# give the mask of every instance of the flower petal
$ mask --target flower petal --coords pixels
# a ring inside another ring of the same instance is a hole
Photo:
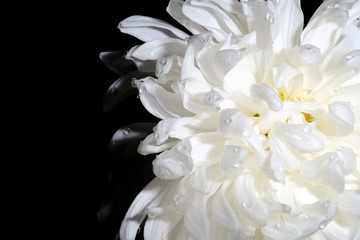
[[[247,157],[248,157],[248,153],[240,146],[232,145],[226,145],[224,149],[224,151],[220,161],[220,169],[226,174],[232,175],[233,174],[239,174],[244,170]]]
[[[318,119],[317,124],[318,129],[325,134],[329,136],[337,136],[339,137],[346,136],[352,132],[354,128],[355,121],[355,117],[353,112],[349,103],[340,101],[336,101],[328,105],[329,112]]]
[[[185,52],[186,47],[186,43],[184,40],[174,39],[157,39],[159,40],[155,40],[147,42],[139,46],[132,54],[135,58],[142,60],[156,60],[162,57],[164,57],[174,55],[183,56]]]
[[[142,79],[133,81],[139,90],[140,99],[145,108],[152,114],[157,117],[161,119],[178,117],[183,116],[189,116],[192,114],[184,109],[180,100],[177,95],[171,92],[167,91],[159,85],[155,83],[154,78],[149,77]]]
[[[209,232],[210,234],[210,224],[209,217],[208,215],[206,205],[207,207],[207,198],[204,197],[190,210],[185,213],[184,222],[185,225],[187,229],[190,233],[195,239],[210,239]]]
[[[226,187],[224,187],[220,190],[219,190],[215,196],[213,204],[212,213],[212,217],[230,234],[236,235],[238,238],[235,239],[247,239],[248,236],[246,234],[244,229],[239,222],[236,215],[235,211],[230,205],[227,198],[224,193],[224,188]]]
[[[121,21],[118,26],[121,32],[129,34],[145,42],[163,38],[174,38],[185,39],[188,35],[170,24],[164,21],[154,18],[145,16],[133,15]]]
[[[146,215],[144,211],[146,207],[152,206],[157,204],[160,200],[166,188],[169,188],[169,185],[159,179],[156,178],[150,182],[137,196],[131,205],[127,212],[121,225],[120,232],[120,238],[126,240],[134,240],[136,236],[139,227],[141,223],[144,219]]]
[[[302,152],[313,153],[319,152],[324,149],[325,145],[325,141],[323,137],[319,132],[312,128],[311,124],[280,124],[274,128],[273,133],[277,135],[283,142],[292,147]]]
[[[268,215],[268,211],[264,203],[262,202],[256,197],[255,180],[253,175],[244,173],[238,176],[235,182],[235,186],[232,188],[235,202],[238,208],[239,217],[248,225],[243,227],[254,227],[256,228],[265,227]]]
[[[286,221],[286,222],[280,219],[276,220],[274,219],[269,221],[267,225],[260,230],[263,234],[265,239],[290,240],[294,240],[299,238],[302,234],[302,232],[300,228],[296,225],[292,223]]]

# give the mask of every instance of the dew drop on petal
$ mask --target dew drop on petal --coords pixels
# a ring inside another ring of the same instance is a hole
[[[345,59],[347,67],[354,69],[360,68],[360,49],[358,49],[350,52],[346,55]]]
[[[145,93],[147,90],[145,86],[142,86],[139,91],[141,93]]]
[[[278,222],[277,220],[276,226],[279,230],[280,229],[284,228],[285,224],[284,222],[279,220]]]
[[[323,220],[325,221],[321,221],[319,224],[319,228],[322,229],[323,229],[327,226],[328,222],[327,220]]]
[[[226,124],[230,124],[232,121],[232,119],[231,118],[227,118],[225,121]]]
[[[127,128],[123,130],[123,134],[125,135],[129,135],[131,131],[129,128]]]
[[[274,13],[270,12],[269,11],[266,15],[266,20],[271,24],[273,24],[275,22],[276,18]]]
[[[250,133],[248,131],[244,131],[243,134],[244,138],[245,136],[246,138],[250,136]]]
[[[299,59],[304,63],[307,64],[313,64],[318,62],[321,58],[321,52],[319,48],[315,46],[310,44],[308,44],[301,46],[297,47]]]
[[[247,202],[245,200],[242,204],[242,207],[245,208],[250,208],[252,204],[252,202],[251,201]]]
[[[330,9],[336,8],[340,8],[340,5],[335,3],[332,3],[328,5],[327,8]]]

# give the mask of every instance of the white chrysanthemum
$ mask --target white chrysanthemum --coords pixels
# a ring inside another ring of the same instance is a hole
[[[120,232],[121,240],[134,239],[140,224],[145,220],[144,235],[145,240],[184,240],[287,239],[360,239],[360,46],[360,0],[331,0],[323,2],[303,31],[303,17],[299,0],[185,0],[171,0],[166,11],[191,32],[191,36],[161,20],[142,16],[132,16],[122,21],[119,26],[121,31],[146,42],[129,50],[127,57],[135,62],[141,72],[155,72],[156,77],[146,77],[132,82],[139,90],[140,100],[148,111],[161,120],[150,135],[142,141],[138,149],[141,154],[158,153],[152,167],[156,177],[136,198],[124,218]]]

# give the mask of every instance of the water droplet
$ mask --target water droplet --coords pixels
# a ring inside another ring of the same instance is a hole
[[[305,125],[303,129],[304,132],[307,133],[311,133],[312,128],[311,127],[310,125]]]
[[[180,144],[179,146],[178,144],[177,150],[180,151],[186,151],[187,149],[187,148],[184,144]]]
[[[334,160],[336,157],[336,153],[335,155],[334,153],[330,155],[330,160]]]
[[[230,64],[229,60],[228,62],[227,60],[225,63],[226,66],[229,66]]]
[[[279,230],[280,229],[284,228],[285,224],[284,222],[279,220],[278,222],[277,220],[276,226]]]
[[[182,194],[176,194],[173,199],[174,199],[175,204],[179,204],[184,198]]]
[[[162,232],[161,236],[161,240],[168,240],[168,234],[166,232]]]
[[[166,60],[162,60],[161,63],[162,65],[166,65],[167,61]]]
[[[242,204],[242,207],[245,208],[250,208],[252,204],[252,202],[251,201],[247,202],[244,201]]]
[[[283,171],[284,173],[284,170],[281,166],[280,168],[279,166],[278,171],[282,173]]]
[[[270,12],[269,11],[266,15],[266,19],[268,20],[270,24],[273,24],[275,22],[276,18],[274,13]]]
[[[337,147],[337,151],[342,151],[344,149],[341,147]]]
[[[233,165],[234,168],[239,168],[242,164],[240,163],[242,162],[238,160],[234,162]]]
[[[250,133],[248,131],[244,131],[243,134],[244,138],[245,136],[246,138],[250,136]]]
[[[136,233],[136,235],[140,234],[141,230],[141,228],[139,226]]]
[[[142,86],[139,91],[141,93],[143,93],[147,91],[146,87],[144,86]]]
[[[232,121],[232,119],[231,118],[227,118],[225,121],[226,124],[230,124]]]
[[[330,207],[330,202],[328,201],[324,201],[323,203],[323,207],[328,208]]]
[[[123,134],[126,135],[130,134],[131,130],[128,128],[127,128],[123,130]]]
[[[339,4],[333,3],[331,4],[330,4],[326,7],[330,9],[336,8],[339,8],[341,6]]]
[[[303,63],[308,64],[313,64],[321,60],[321,52],[319,48],[315,46],[308,44],[305,45],[297,47],[298,51],[299,58]]]
[[[327,226],[328,222],[327,220],[323,220],[325,221],[321,221],[319,224],[319,228],[322,229],[323,229]]]
[[[240,147],[234,147],[234,152],[238,152],[242,149]]]
[[[157,133],[156,132],[154,136],[156,137],[154,138],[159,138],[159,134]]]

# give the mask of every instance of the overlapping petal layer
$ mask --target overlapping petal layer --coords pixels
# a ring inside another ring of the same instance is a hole
[[[138,89],[140,99],[146,109],[161,120],[153,132],[139,146],[140,154],[159,153],[153,163],[156,178],[136,198],[121,226],[121,240],[135,239],[136,230],[145,218],[146,223],[144,232],[145,240],[158,239],[224,240],[229,239],[357,239],[360,235],[360,31],[360,2],[355,0],[338,1],[334,0],[324,1],[304,30],[299,0],[219,0],[169,0],[168,13],[192,34],[188,34],[160,20],[141,16],[133,16],[120,23],[119,29],[146,42],[129,50],[127,57],[135,62],[140,71],[155,73],[156,77],[147,77],[133,82]]]

